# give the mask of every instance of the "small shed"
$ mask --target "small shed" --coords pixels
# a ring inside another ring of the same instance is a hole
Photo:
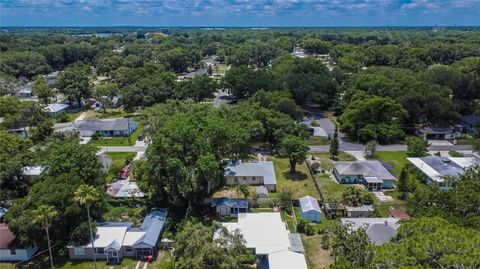
[[[256,189],[256,193],[258,198],[268,198],[268,190],[265,186],[261,185],[262,186],[257,186]]]
[[[313,222],[321,222],[321,210],[317,200],[314,198],[310,196],[305,196],[299,199],[299,201],[302,218],[308,219],[312,221]]]
[[[374,208],[370,205],[363,205],[361,206],[355,207],[345,206],[348,218],[354,218],[367,217],[374,213]]]
[[[392,208],[388,210],[392,218],[396,218],[402,220],[406,220],[410,219],[410,217],[405,210],[406,209],[398,209]]]
[[[327,219],[335,219],[340,217],[344,217],[346,214],[346,210],[344,205],[340,203],[326,203],[324,204],[325,214]]]
[[[300,253],[304,253],[304,249],[301,238],[300,234],[296,233],[289,233],[289,239],[290,245],[289,250],[295,252]]]
[[[246,199],[235,199],[227,198],[223,197],[225,198],[219,198],[212,201],[211,207],[215,209],[215,214],[222,217],[229,216],[237,216],[239,212],[240,213],[246,213],[248,210],[248,200]]]

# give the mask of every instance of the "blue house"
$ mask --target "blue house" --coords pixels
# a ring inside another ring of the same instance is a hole
[[[317,200],[314,197],[310,196],[305,196],[299,199],[300,210],[301,208],[301,214],[302,218],[307,219],[313,222],[321,222],[321,210]]]
[[[246,199],[242,199],[222,198],[217,198],[212,201],[211,206],[215,210],[215,214],[222,217],[229,216],[237,216],[239,212],[240,213],[247,213],[248,209],[248,200]]]
[[[363,184],[368,191],[379,191],[383,189],[390,189],[394,188],[394,183],[396,179],[379,161],[375,161],[370,160],[370,161],[339,162],[333,162],[333,173],[340,184]]]
[[[81,136],[89,137],[95,134],[102,136],[108,137],[123,136],[129,136],[137,129],[136,123],[133,119],[127,118],[118,118],[114,119],[94,120],[85,121],[78,126]]]

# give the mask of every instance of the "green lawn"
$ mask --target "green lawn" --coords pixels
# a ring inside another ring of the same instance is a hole
[[[133,114],[134,113],[125,112],[122,107],[118,108],[107,108],[105,113],[103,110],[97,110],[99,111],[94,110],[90,110],[88,113],[87,118],[90,119],[99,119],[118,118],[122,118],[128,116],[132,116]]]
[[[168,269],[173,268],[172,266],[174,261],[172,255],[167,251],[160,251],[158,255],[156,260],[152,263],[148,265],[148,268],[163,269]]]
[[[374,159],[376,159],[383,162],[387,162],[392,165],[393,169],[393,174],[397,177],[399,176],[401,171],[403,168],[408,162],[407,158],[406,151],[378,151],[380,152],[376,152],[377,157]]]
[[[329,250],[324,250],[321,246],[321,240],[322,240],[320,235],[307,236],[303,234],[301,236],[303,245],[305,250],[305,256],[308,268],[311,269],[325,269],[330,267],[330,264],[334,261],[330,254]]]
[[[269,195],[272,198],[278,197],[278,192],[283,188],[287,188],[294,191],[293,197],[296,198],[302,197],[306,195],[312,196],[318,199],[319,195],[316,190],[312,179],[308,171],[306,164],[296,165],[296,173],[292,175],[289,171],[290,170],[288,160],[289,159],[277,157],[269,157],[269,160],[273,161],[274,165],[277,182],[277,192]]]
[[[308,145],[311,146],[329,145],[330,141],[329,142],[328,138],[322,137],[310,137],[308,141]]]
[[[296,227],[293,217],[294,219],[294,216],[289,214],[282,210],[281,213],[282,220],[286,223],[290,232],[295,233],[296,231]]]
[[[90,140],[88,144],[94,146],[133,146],[137,140],[139,135],[141,131],[139,127],[128,137],[100,137],[96,140]]]

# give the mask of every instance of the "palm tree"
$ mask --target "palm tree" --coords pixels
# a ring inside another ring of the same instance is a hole
[[[51,268],[54,268],[53,258],[51,248],[49,234],[49,228],[51,224],[51,221],[58,216],[58,213],[53,206],[49,205],[42,205],[37,208],[37,209],[33,211],[34,217],[33,216],[34,223],[40,224],[45,229],[47,237],[47,241],[50,258]]]
[[[80,204],[81,205],[86,207],[89,225],[90,233],[92,248],[95,251],[91,222],[90,211],[90,206],[99,200],[100,196],[100,195],[96,188],[90,185],[87,185],[83,184],[78,187],[74,194],[74,200]],[[94,258],[94,268],[97,269],[96,262],[95,252],[93,256]]]

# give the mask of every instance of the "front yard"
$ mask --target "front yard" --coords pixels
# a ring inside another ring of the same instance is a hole
[[[312,196],[319,199],[319,195],[316,190],[314,184],[313,180],[310,175],[307,167],[305,163],[296,166],[296,174],[290,174],[290,169],[288,159],[284,158],[276,157],[268,157],[269,160],[273,161],[274,165],[277,182],[277,192],[273,193],[270,193],[270,198],[274,198],[278,197],[279,191],[283,188],[287,188],[293,191],[293,198],[299,198],[308,195]]]
[[[99,137],[95,140],[93,139],[88,142],[89,145],[96,146],[96,147],[103,146],[133,146],[137,140],[139,135],[141,131],[139,127],[128,137]]]

